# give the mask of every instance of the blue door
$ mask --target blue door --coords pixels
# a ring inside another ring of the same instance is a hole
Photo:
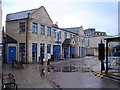
[[[60,60],[60,45],[58,46],[59,45],[54,45],[53,47],[53,51],[54,59],[59,60]]]
[[[65,59],[69,58],[68,57],[68,51],[69,47],[66,47],[65,50]]]
[[[83,46],[82,49],[82,59],[84,56],[85,50]]]
[[[37,43],[32,43],[32,62],[37,62]]]
[[[74,58],[74,47],[72,46],[70,46],[70,58]]]
[[[12,61],[16,60],[16,47],[14,46],[9,46],[8,51],[8,63],[12,63]]]
[[[40,45],[40,55],[41,63],[43,64],[44,52],[45,47],[43,46],[45,46],[42,42]]]

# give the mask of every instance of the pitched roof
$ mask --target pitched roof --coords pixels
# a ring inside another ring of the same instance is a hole
[[[31,9],[33,10],[28,10],[15,13],[7,14],[6,19],[6,21],[16,20],[28,18],[28,14],[30,14],[34,13],[37,9]]]
[[[47,14],[47,10],[43,7],[45,6],[41,6],[41,7],[34,9],[23,11],[9,14],[7,14],[6,19],[6,21],[11,21],[15,20],[24,19],[28,18],[28,14],[32,14],[38,10],[42,8],[44,8],[44,9],[48,16],[51,21],[53,22],[48,13]]]
[[[3,42],[6,43],[17,43],[17,40],[16,40],[8,35],[6,34],[4,34],[3,37]]]
[[[65,46],[69,46],[71,41],[71,39],[65,39],[62,45]]]
[[[73,27],[71,28],[63,28],[66,29],[68,31],[78,34],[77,33],[80,27]]]
[[[78,33],[73,32],[63,28],[59,28],[58,26],[53,24],[53,26],[55,29],[59,29],[65,31],[76,34]]]

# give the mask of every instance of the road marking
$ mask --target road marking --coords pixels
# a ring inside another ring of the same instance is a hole
[[[92,71],[92,72],[95,76],[99,78],[103,78],[105,75],[105,74],[94,72],[96,71]]]

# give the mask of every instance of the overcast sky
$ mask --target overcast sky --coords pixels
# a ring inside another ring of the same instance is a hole
[[[120,0],[84,0],[84,2],[80,0],[3,0],[3,7],[2,5],[3,13],[3,27],[5,23],[6,14],[17,12],[21,11],[28,10],[36,8],[40,8],[38,7],[43,6],[45,7],[53,22],[53,23],[58,22],[59,27],[64,28],[72,27],[76,27],[83,26],[83,29],[91,28],[95,28],[97,32],[98,31],[104,31],[109,35],[114,35],[118,34],[118,1]]]

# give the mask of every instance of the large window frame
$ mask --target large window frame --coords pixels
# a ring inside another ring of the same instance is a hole
[[[67,34],[68,33],[64,32],[64,39],[67,39]]]
[[[47,36],[51,36],[51,27],[47,27]]]
[[[24,57],[26,57],[25,52],[25,43],[19,43],[19,60],[23,63],[25,63],[26,58]]]
[[[53,37],[56,38],[57,34],[55,28],[53,31]]]
[[[59,39],[61,39],[61,31],[57,32],[59,33]]]
[[[45,25],[40,25],[40,35],[45,35]]]
[[[47,53],[50,53],[51,51],[51,44],[47,44]]]
[[[71,33],[70,36],[71,40],[73,37],[73,35]]]
[[[37,33],[38,25],[37,23],[33,22],[32,25],[32,33]]]
[[[26,22],[20,22],[19,25],[19,32],[25,32],[26,26]]]
[[[44,57],[45,48],[45,44],[44,43],[40,43],[40,58],[43,59]]]
[[[33,62],[37,62],[37,43],[32,43],[32,60]]]

